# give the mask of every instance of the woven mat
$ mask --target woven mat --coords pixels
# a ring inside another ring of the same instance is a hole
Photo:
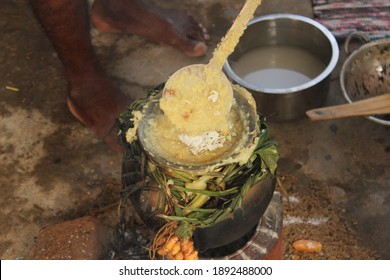
[[[355,31],[364,32],[370,40],[372,40],[390,37],[390,0],[368,0],[364,1],[348,0],[339,1],[335,0],[312,0],[315,19],[324,25],[333,33],[336,38],[343,39],[351,33]]]

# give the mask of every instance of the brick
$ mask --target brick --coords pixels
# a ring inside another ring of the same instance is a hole
[[[99,220],[91,216],[86,216],[84,217],[48,226],[40,230],[36,242],[34,254],[34,259],[39,260],[94,260],[102,258],[106,252],[108,245],[113,241],[114,237],[113,230],[107,226],[103,225]]]

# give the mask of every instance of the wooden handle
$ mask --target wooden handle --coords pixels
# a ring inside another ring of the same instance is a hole
[[[320,108],[310,110],[305,113],[311,120],[315,121],[342,118],[358,116],[366,116],[378,114],[390,114],[390,92],[382,95],[351,103],[347,104],[340,105]]]
[[[210,66],[216,69],[221,70],[225,62],[228,57],[234,50],[239,41],[239,40],[247,26],[248,22],[252,19],[254,14],[256,10],[261,4],[262,0],[247,0],[241,10],[236,19],[233,23],[231,27],[221,41],[215,50],[214,49],[213,55],[209,63]]]

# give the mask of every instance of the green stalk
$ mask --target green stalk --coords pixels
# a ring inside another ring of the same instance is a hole
[[[236,193],[239,192],[239,188],[238,187],[230,188],[226,190],[222,191],[211,191],[203,189],[196,189],[186,188],[178,186],[173,186],[172,188],[179,191],[192,192],[190,193],[205,194],[203,195],[218,197]]]
[[[210,196],[202,194],[196,194],[195,198],[188,204],[184,211],[183,210],[184,215],[189,215],[187,214],[191,213],[191,208],[195,209],[198,208],[202,207],[205,203],[209,200]]]

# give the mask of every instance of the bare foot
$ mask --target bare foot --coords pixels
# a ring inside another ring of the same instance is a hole
[[[91,129],[98,137],[103,139],[114,151],[123,152],[123,147],[120,142],[116,125],[116,121],[118,117],[127,107],[132,102],[118,91],[105,76],[91,79],[84,79],[79,81],[72,81],[70,90],[70,94],[68,98],[67,104],[70,111],[75,117]]]
[[[160,9],[156,7],[150,7],[137,0],[126,1],[120,0],[95,0],[92,9],[91,17],[96,28],[104,32],[123,33],[130,33],[142,36],[162,45],[170,46],[179,49],[189,56],[196,57],[204,55],[208,47],[205,42],[209,40],[209,36],[205,28],[200,24],[190,15],[184,12]]]

